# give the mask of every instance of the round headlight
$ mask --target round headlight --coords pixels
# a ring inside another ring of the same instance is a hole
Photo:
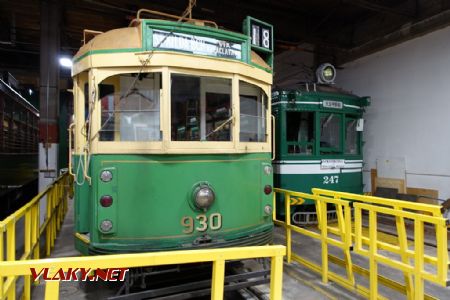
[[[113,226],[112,221],[106,219],[101,222],[100,227],[101,231],[106,232],[112,231],[111,230]]]
[[[264,212],[268,215],[271,215],[273,211],[271,206],[270,205],[266,205],[264,208]]]
[[[198,188],[199,189],[195,192],[194,203],[195,201],[195,206],[200,209],[206,209],[208,208],[214,203],[215,197],[214,191],[209,187],[207,186],[202,186]]]
[[[103,171],[102,171],[100,175],[100,179],[104,182],[108,182],[112,180],[112,174],[109,170],[105,170]]]
[[[272,172],[272,166],[268,165],[264,166],[264,172],[266,175],[270,175]]]
[[[336,70],[334,66],[329,63],[324,63],[319,66],[316,71],[316,75],[319,83],[332,84],[333,84],[336,77]]]

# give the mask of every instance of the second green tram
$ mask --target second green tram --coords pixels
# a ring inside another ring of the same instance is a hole
[[[341,90],[331,85],[313,83],[303,85],[297,90],[277,90],[272,93],[272,112],[276,119],[275,132],[276,155],[273,162],[274,170],[274,187],[309,193],[313,187],[361,194],[363,190],[362,172],[363,162],[362,150],[363,146],[362,133],[364,125],[363,114],[364,110],[370,103],[370,97],[359,97]],[[307,200],[303,205],[293,208],[292,221],[300,225],[306,225],[316,222],[315,207],[312,201]]]

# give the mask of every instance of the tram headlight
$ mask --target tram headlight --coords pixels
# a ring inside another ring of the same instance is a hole
[[[210,207],[214,202],[215,198],[215,194],[213,190],[208,186],[207,185],[203,185],[198,187],[194,193],[194,202],[196,207],[204,210]]]
[[[101,231],[106,233],[110,231],[111,231],[112,227],[113,229],[113,224],[111,220],[106,219],[101,222],[100,227]]]
[[[336,70],[334,66],[329,63],[326,63],[322,64],[317,68],[316,73],[317,79],[319,83],[332,84],[333,84],[336,77]]]
[[[264,168],[264,172],[266,175],[270,175],[272,172],[273,171],[272,166],[268,165],[265,165]]]
[[[100,175],[100,179],[104,182],[108,182],[111,181],[113,176],[111,171],[107,170],[103,170]]]
[[[271,215],[273,211],[271,206],[270,205],[266,205],[264,208],[264,212],[268,215]]]

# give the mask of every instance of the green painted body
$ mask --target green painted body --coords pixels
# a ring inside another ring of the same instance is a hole
[[[76,187],[76,233],[89,234],[90,244],[86,245],[78,241],[77,248],[85,254],[96,253],[155,251],[201,247],[214,247],[245,244],[265,244],[271,241],[272,223],[271,214],[264,213],[264,206],[272,204],[272,194],[264,195],[264,185],[272,185],[272,175],[266,175],[263,170],[264,166],[270,165],[270,153],[258,154],[182,155],[92,155],[89,172],[92,179],[92,185],[84,184]],[[194,186],[200,182],[208,182],[215,192],[216,199],[213,205],[205,212],[199,210],[194,207],[192,194]],[[201,227],[197,215],[205,214],[208,219],[212,213],[220,213],[222,217],[222,227],[212,231],[208,223],[208,229],[203,232],[196,230],[192,233],[183,233],[188,228],[182,225],[183,217],[192,217],[195,221],[195,227]],[[112,233],[104,234],[99,230],[100,222],[106,218],[113,222]],[[109,207],[102,207],[98,201],[103,194],[113,196],[113,204]],[[113,180],[105,183],[100,180],[100,172],[107,169],[113,173]],[[75,167],[79,157],[73,157]]]
[[[323,174],[300,174],[296,175],[288,174],[287,175],[275,174],[275,187],[281,187],[285,189],[302,192],[311,193],[312,188],[321,188],[330,190],[341,191],[352,193],[361,194],[363,186],[362,177],[362,172],[341,174],[338,169],[335,173],[326,174],[326,176],[339,176],[339,182],[336,184],[323,184]],[[312,204],[313,202],[308,200],[306,204]]]
[[[346,134],[344,125],[346,121],[362,118],[364,107],[369,105],[370,99],[366,97],[358,97],[353,95],[334,92],[306,91],[278,91],[273,93],[272,106],[272,112],[275,117],[276,147],[276,157],[274,163],[274,183],[275,187],[303,192],[310,193],[312,188],[320,188],[361,194],[363,190],[362,171],[362,149],[363,145],[362,132],[357,132],[357,154],[345,154],[344,149]],[[314,118],[313,140],[309,142],[287,142],[287,112],[313,112]],[[320,115],[326,113],[332,113],[340,115],[341,120],[340,147],[329,152],[321,151],[325,148],[321,143]],[[321,164],[323,160],[345,160],[346,168],[322,169]],[[309,154],[289,153],[289,145],[312,147]],[[322,101],[329,100],[342,102],[342,108],[328,108],[323,106]],[[314,202],[308,199],[302,207],[292,210],[312,210],[313,208],[306,207]]]

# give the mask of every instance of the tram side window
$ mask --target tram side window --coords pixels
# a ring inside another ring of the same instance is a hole
[[[157,141],[161,140],[160,121],[160,92],[162,88],[161,83],[161,73],[131,73],[118,75],[109,78],[99,85],[99,94],[101,102],[101,118],[100,141]]]
[[[321,114],[320,121],[320,125],[321,129],[320,134],[320,142],[321,154],[326,153],[341,153],[341,116],[337,114],[329,113]]]
[[[358,131],[356,130],[357,124],[357,119],[347,119],[346,122],[346,128],[345,149],[345,153],[348,154],[359,154],[358,151]]]
[[[286,136],[288,149],[288,153],[293,154],[302,154],[311,155],[313,154],[314,140],[314,112],[301,112],[287,111],[286,114]]]
[[[232,120],[231,105],[231,80],[225,78],[205,77],[177,74],[172,74],[171,79],[171,141],[232,141],[231,131]]]
[[[240,142],[266,142],[267,137],[266,130],[267,97],[262,89],[254,85],[241,81],[239,82],[240,103]]]

